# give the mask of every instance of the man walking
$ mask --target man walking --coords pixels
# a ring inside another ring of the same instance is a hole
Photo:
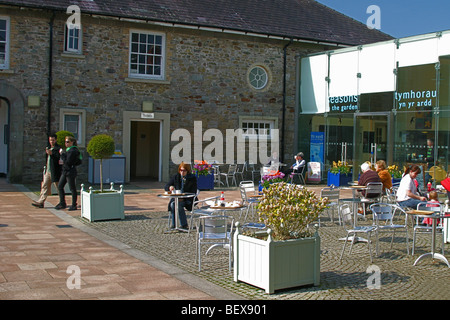
[[[54,183],[57,190],[58,190],[58,182],[60,178],[61,172],[61,165],[59,164],[60,156],[60,147],[57,143],[57,135],[53,133],[49,136],[48,140],[49,144],[46,148],[46,164],[44,168],[43,180],[42,183],[40,197],[38,201],[33,201],[32,205],[39,208],[43,208],[45,202],[48,195],[51,191],[51,186],[52,182]]]

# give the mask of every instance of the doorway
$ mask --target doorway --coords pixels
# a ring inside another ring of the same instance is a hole
[[[131,180],[161,180],[161,152],[160,148],[161,144],[161,126],[159,121],[131,121],[130,165],[130,176]]]
[[[354,168],[353,172],[355,181],[358,177],[359,167],[363,162],[370,161],[374,166],[377,160],[384,160],[388,163],[392,163],[392,156],[393,140],[391,124],[391,117],[389,113],[355,113],[354,120],[355,127],[354,134]]]
[[[8,172],[8,149],[9,131],[8,110],[9,102],[3,99],[0,99],[0,177],[5,177]]]

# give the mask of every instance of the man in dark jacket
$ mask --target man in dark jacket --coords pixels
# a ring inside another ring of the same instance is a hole
[[[191,166],[182,162],[178,168],[178,173],[174,175],[166,185],[165,188],[166,191],[174,192],[174,190],[181,190],[181,193],[192,193],[197,194],[197,179],[195,175],[191,173]],[[196,199],[192,198],[187,198],[185,199],[179,199],[178,212],[179,222],[182,229],[188,229],[187,218],[186,220],[185,209],[192,210],[193,201]],[[168,209],[171,213],[172,228],[175,228],[175,211],[175,205],[173,197],[169,202]]]
[[[44,203],[46,200],[48,195],[51,191],[51,185],[53,182],[57,190],[58,188],[58,184],[61,174],[61,166],[59,162],[60,158],[60,147],[57,143],[57,135],[53,133],[48,138],[49,145],[46,148],[46,163],[44,168],[43,179],[41,189],[40,197],[37,201],[33,201],[32,205],[39,208],[44,208]]]
[[[66,209],[65,194],[64,188],[67,182],[69,183],[69,187],[72,195],[72,204],[69,208],[69,211],[76,210],[77,208],[77,198],[76,181],[77,171],[76,167],[80,162],[80,151],[78,150],[77,143],[75,138],[68,135],[65,139],[65,145],[66,149],[64,153],[62,149],[60,150],[61,156],[62,161],[63,159],[62,173],[59,182],[59,194],[60,202],[55,207],[55,209]]]

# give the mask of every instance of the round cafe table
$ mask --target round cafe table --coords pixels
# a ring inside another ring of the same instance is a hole
[[[450,266],[449,262],[444,255],[435,252],[435,248],[436,230],[437,219],[443,219],[450,218],[450,216],[447,212],[447,214],[432,213],[434,214],[419,214],[422,212],[419,210],[411,210],[406,213],[421,217],[427,218],[431,218],[432,220],[432,239],[431,252],[423,254],[416,259],[413,265],[415,266],[418,262],[428,257],[434,260],[435,259],[439,260],[443,262],[450,268]]]
[[[174,207],[175,225],[175,229],[171,229],[166,232],[170,232],[179,231],[184,232],[188,232],[188,230],[184,229],[179,226],[179,215],[178,211],[179,203],[179,199],[185,199],[195,197],[195,193],[182,193],[178,194],[174,193],[166,193],[162,194],[158,194],[158,197],[163,198],[175,199],[174,200]]]

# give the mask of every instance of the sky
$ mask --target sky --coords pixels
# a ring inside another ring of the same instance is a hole
[[[396,38],[400,38],[446,30],[450,30],[450,0],[315,0],[354,19],[366,24],[367,20],[373,16],[373,11],[367,12],[368,6],[375,5],[379,7],[380,16],[380,31],[388,34]]]

